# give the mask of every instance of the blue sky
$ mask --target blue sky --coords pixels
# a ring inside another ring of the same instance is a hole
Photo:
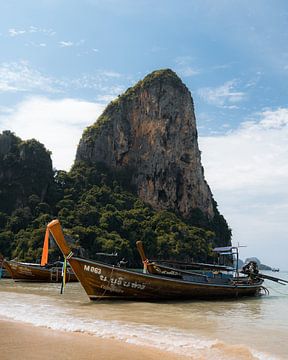
[[[233,242],[248,245],[242,252],[242,257],[257,255],[266,263],[288,269],[287,253],[288,247],[286,223],[288,211],[288,140],[288,3],[283,0],[190,0],[136,0],[24,0],[12,0],[0,3],[0,131],[8,128],[24,139],[36,137],[52,152],[54,167],[68,170],[74,159],[77,144],[84,128],[94,122],[109,102],[151,71],[162,68],[171,68],[178,74],[190,90],[194,99],[200,146],[205,175],[220,209],[233,230]]]

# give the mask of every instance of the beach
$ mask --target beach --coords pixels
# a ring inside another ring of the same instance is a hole
[[[287,311],[288,301],[287,290],[279,284],[268,284],[270,295],[257,298],[217,301],[181,301],[169,302],[99,301],[91,302],[79,283],[68,283],[64,293],[60,295],[60,285],[16,282],[3,278],[0,282],[0,360],[13,359],[104,359],[151,359],[155,360],[162,359],[172,360],[176,359],[219,360],[287,360],[288,352],[287,336],[288,332],[288,315]],[[279,277],[288,279],[288,273],[281,273]]]
[[[152,348],[133,345],[110,339],[102,339],[89,334],[68,332],[49,329],[42,327],[38,327],[14,321],[6,321],[0,320],[0,346],[1,360],[40,359],[45,360],[56,359],[84,359],[88,360],[92,359],[103,360],[124,360],[135,359],[156,360],[160,359],[173,360],[187,359],[187,357],[178,356]]]

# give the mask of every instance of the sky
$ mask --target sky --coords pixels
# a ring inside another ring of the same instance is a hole
[[[220,210],[232,230],[233,245],[241,244],[240,258],[255,256],[263,263],[288,270],[288,102],[288,2],[284,0],[125,0],[11,0],[0,2],[0,131],[10,130],[23,139],[36,138],[52,152],[53,166],[57,169],[69,170],[74,160],[77,146],[84,128],[94,123],[109,102],[152,71],[165,68],[174,70],[190,90],[194,101],[200,148],[206,179]]]

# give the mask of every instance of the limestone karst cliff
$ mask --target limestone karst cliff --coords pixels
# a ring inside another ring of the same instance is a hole
[[[206,262],[212,261],[213,255],[211,248],[215,246],[227,246],[231,244],[231,232],[224,218],[220,213],[204,178],[197,141],[197,132],[192,98],[188,90],[176,74],[170,70],[160,70],[149,75],[110,104],[96,122],[85,130],[79,144],[75,164],[69,172],[53,170],[49,151],[35,139],[23,141],[10,131],[4,131],[0,136],[0,252],[9,258],[17,257],[26,261],[36,261],[41,253],[46,224],[53,218],[59,218],[73,239],[78,239],[80,244],[92,259],[96,253],[118,253],[120,258],[128,258],[130,266],[141,267],[140,258],[135,245],[137,238],[142,240],[148,253],[163,259]]]
[[[32,196],[39,198],[39,202],[44,201],[49,186],[53,181],[53,174],[52,163],[49,151],[45,149],[44,145],[34,139],[24,141],[8,130],[0,134],[0,212],[3,211],[9,213],[16,209],[25,207],[29,202],[29,197]]]
[[[167,69],[153,72],[108,105],[103,113],[94,124],[84,131],[77,150],[76,162],[84,162],[90,165],[101,162],[113,169],[127,169],[131,175],[131,182],[135,187],[139,197],[156,209],[172,209],[186,218],[190,217],[195,209],[200,209],[208,218],[213,219],[214,211],[212,196],[209,186],[205,181],[197,139],[197,133],[193,102],[190,92],[180,79],[173,71]]]

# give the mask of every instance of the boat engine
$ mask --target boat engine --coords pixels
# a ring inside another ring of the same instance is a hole
[[[258,265],[257,264],[255,261],[250,261],[250,262],[243,266],[242,270],[242,274],[243,273],[250,276],[250,277],[255,279],[259,273]]]

